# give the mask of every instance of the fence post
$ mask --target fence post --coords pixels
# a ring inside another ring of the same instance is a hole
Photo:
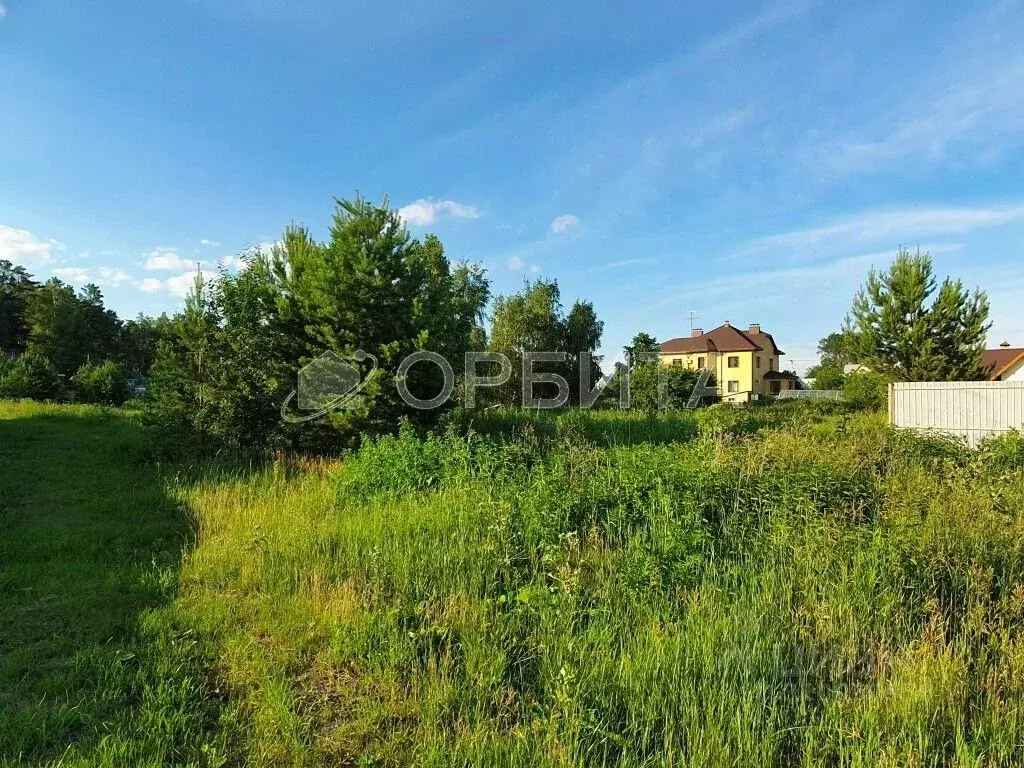
[[[895,392],[895,382],[888,382],[888,408],[889,422],[890,426],[895,426],[895,400],[894,396]]]

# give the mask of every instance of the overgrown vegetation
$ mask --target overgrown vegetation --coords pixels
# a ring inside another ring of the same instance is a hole
[[[5,644],[4,689],[16,691],[0,711],[0,754],[5,761],[75,765],[398,765],[1015,766],[1024,761],[1024,644],[1024,440],[1015,432],[972,452],[952,441],[894,432],[874,413],[851,413],[836,403],[780,403],[756,408],[713,407],[694,413],[638,415],[613,412],[451,414],[447,430],[422,435],[409,423],[396,435],[372,439],[343,461],[281,459],[267,468],[154,475],[132,460],[143,446],[116,417],[95,411],[5,405],[0,449],[21,482],[4,484],[3,617],[32,616]],[[88,481],[96,500],[79,527],[37,539],[85,490],[78,472],[48,487],[36,479],[57,446],[79,461],[103,448],[114,464]],[[69,562],[70,548],[102,565],[90,590],[66,592],[85,564],[54,571],[40,563]],[[178,558],[180,515],[194,519],[195,542]],[[96,625],[113,605],[128,606],[112,627]],[[156,476],[133,495],[115,493]]]

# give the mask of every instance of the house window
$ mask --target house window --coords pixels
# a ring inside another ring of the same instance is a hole
[[[761,368],[761,357],[757,355],[756,360],[756,368],[759,369]]]
[[[739,356],[729,356],[727,362],[728,368],[739,368]]]
[[[739,393],[739,380],[729,380],[727,383],[727,393]]]
[[[702,370],[705,366],[705,358],[703,357],[698,357],[697,360],[697,367]]]
[[[678,359],[673,359],[672,363],[673,367],[681,367],[682,365],[682,360],[677,358]]]
[[[772,394],[777,394],[780,392],[781,386],[779,381],[772,381],[770,385]]]

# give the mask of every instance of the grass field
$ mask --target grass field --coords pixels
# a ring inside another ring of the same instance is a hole
[[[0,640],[0,762],[67,765],[1012,766],[1024,764],[1024,441],[1012,435],[975,454],[949,442],[893,433],[876,414],[845,416],[797,403],[761,409],[720,408],[652,420],[614,413],[493,417],[468,436],[460,429],[422,439],[409,431],[368,444],[344,461],[283,460],[259,469],[160,467],[152,461],[147,436],[125,415],[73,407],[0,404],[0,616],[8,629]]]

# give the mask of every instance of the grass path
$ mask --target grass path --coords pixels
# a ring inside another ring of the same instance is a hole
[[[146,677],[153,675],[140,644],[140,627],[145,614],[173,597],[177,570],[190,526],[185,507],[166,496],[156,472],[141,461],[146,439],[140,427],[122,414],[97,408],[2,402],[0,406],[0,627],[0,764],[90,763],[116,761],[115,724],[138,718]],[[152,760],[162,762],[171,753],[157,749]]]

